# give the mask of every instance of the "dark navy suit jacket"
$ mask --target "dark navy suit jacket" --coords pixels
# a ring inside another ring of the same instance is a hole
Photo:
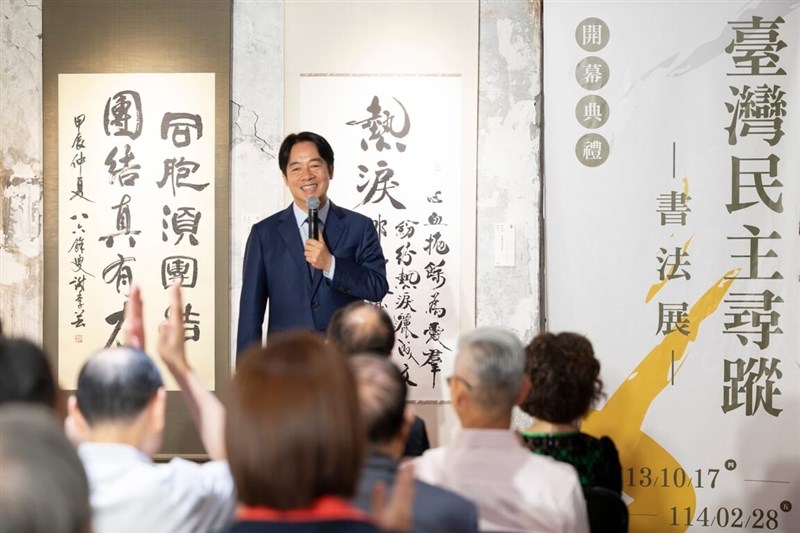
[[[269,300],[268,335],[284,330],[301,329],[325,332],[331,316],[335,310],[357,300],[380,301],[388,291],[385,260],[374,225],[367,216],[331,204],[322,232],[328,249],[336,259],[333,280],[326,279],[320,270],[314,269],[313,280],[304,256],[304,244],[291,206],[259,222],[252,227],[244,254],[242,288],[239,311],[237,345],[237,355],[254,342],[262,340],[262,326],[266,305]]]
[[[430,448],[428,436],[424,421],[416,415],[410,428],[403,455],[405,457],[414,457],[421,456],[424,452]]]

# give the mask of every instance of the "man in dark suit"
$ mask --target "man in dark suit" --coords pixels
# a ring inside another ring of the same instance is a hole
[[[334,313],[328,326],[327,335],[328,341],[337,347],[346,355],[373,354],[390,359],[396,340],[394,326],[390,317],[384,309],[362,301],[352,303],[339,309]],[[403,456],[421,456],[430,446],[428,436],[424,421],[415,415],[406,440]]]
[[[333,176],[334,156],[332,148],[324,138],[310,131],[286,136],[279,150],[279,165],[294,200],[289,207],[255,224],[251,230],[245,250],[238,328],[237,353],[262,339],[262,326],[266,305],[269,300],[268,334],[291,329],[304,329],[324,332],[335,309],[359,300],[380,301],[389,289],[385,272],[385,259],[373,223],[368,217],[334,205],[327,197],[329,183]],[[308,238],[308,200],[313,197],[319,200],[319,238]]]
[[[368,454],[353,504],[362,509],[369,511],[374,485],[380,481],[387,487],[392,487],[398,470],[398,465],[411,422],[410,412],[406,406],[407,387],[398,368],[387,359],[371,355],[357,355],[349,358],[356,380],[360,406],[367,430]],[[415,481],[411,532],[452,532],[467,533],[477,531],[478,519],[476,506],[468,500],[450,491],[419,481]]]

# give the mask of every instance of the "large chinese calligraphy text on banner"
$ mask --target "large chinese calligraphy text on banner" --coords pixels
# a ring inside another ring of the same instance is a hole
[[[410,388],[411,400],[444,400],[443,389],[453,361],[459,330],[462,228],[460,223],[461,183],[461,79],[457,76],[302,76],[300,84],[301,123],[335,139],[336,161],[330,196],[335,203],[369,216],[375,224],[387,262],[387,277],[391,290],[380,303],[392,317],[397,329],[396,358]]]
[[[82,362],[96,349],[120,344],[124,309],[132,283],[140,285],[147,303],[145,330],[154,333],[170,306],[165,289],[176,281],[183,287],[186,342],[192,343],[192,364],[208,388],[214,388],[215,192],[214,188],[215,106],[215,74],[157,74],[63,74],[59,76],[58,127],[59,195],[58,248],[59,266],[59,376],[64,386],[74,389]],[[149,335],[148,353],[155,353],[155,334]]]
[[[800,380],[798,348],[800,344],[800,243],[797,226],[800,215],[800,50],[800,2],[550,2],[545,3],[546,213],[548,328],[588,334],[601,360],[607,399],[583,424],[587,433],[611,435],[619,449],[632,531],[800,530]]]

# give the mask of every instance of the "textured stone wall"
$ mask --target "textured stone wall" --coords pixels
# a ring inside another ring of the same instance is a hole
[[[22,335],[41,343],[42,334],[42,301],[43,243],[42,232],[43,210],[41,31],[41,1],[1,0],[0,5],[0,125],[0,244],[0,319],[7,334]]]
[[[538,329],[539,313],[539,277],[540,143],[537,102],[540,92],[538,63],[540,50],[533,4],[529,2],[507,1],[486,1],[481,3],[478,142],[477,239],[478,244],[476,302],[476,325],[502,325],[514,331],[527,342]],[[514,224],[516,236],[516,264],[512,267],[493,267],[494,225],[498,223]]]
[[[540,71],[541,36],[540,1],[530,2],[485,0],[481,2],[478,140],[476,318],[477,326],[501,326],[512,330],[526,343],[538,332],[541,309],[539,304],[540,254],[540,221],[541,189],[539,104],[541,100]],[[514,267],[493,267],[494,226],[499,223],[515,225],[516,262]],[[515,413],[514,426],[522,428],[529,424],[530,418],[520,411]]]
[[[238,310],[241,287],[243,254],[250,227],[256,221],[279,210],[289,203],[283,199],[283,180],[277,162],[277,154],[283,135],[284,94],[283,61],[283,2],[235,0],[233,8],[231,135],[231,222],[230,226],[231,258],[231,315],[231,351],[235,353]]]

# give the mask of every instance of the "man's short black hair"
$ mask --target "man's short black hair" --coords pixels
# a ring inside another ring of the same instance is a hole
[[[102,351],[92,356],[81,369],[75,394],[80,412],[90,425],[100,422],[130,421],[142,412],[156,392],[163,384],[160,374],[153,360],[140,350],[129,348],[117,348]]]
[[[285,177],[287,170],[288,162],[291,150],[294,145],[301,142],[311,142],[315,144],[320,156],[326,163],[328,167],[328,171],[332,172],[334,161],[334,153],[332,148],[326,139],[320,135],[312,132],[305,131],[303,132],[289,134],[283,141],[279,150],[278,161],[281,172]]]
[[[37,403],[51,408],[55,407],[58,390],[50,364],[45,354],[36,344],[24,339],[0,338],[0,404],[14,402]]]
[[[391,355],[396,340],[394,326],[391,319],[384,309],[364,301],[356,301],[336,310],[332,316],[326,332],[329,340],[333,343],[346,355],[352,355],[360,353],[372,353],[386,357]]]

